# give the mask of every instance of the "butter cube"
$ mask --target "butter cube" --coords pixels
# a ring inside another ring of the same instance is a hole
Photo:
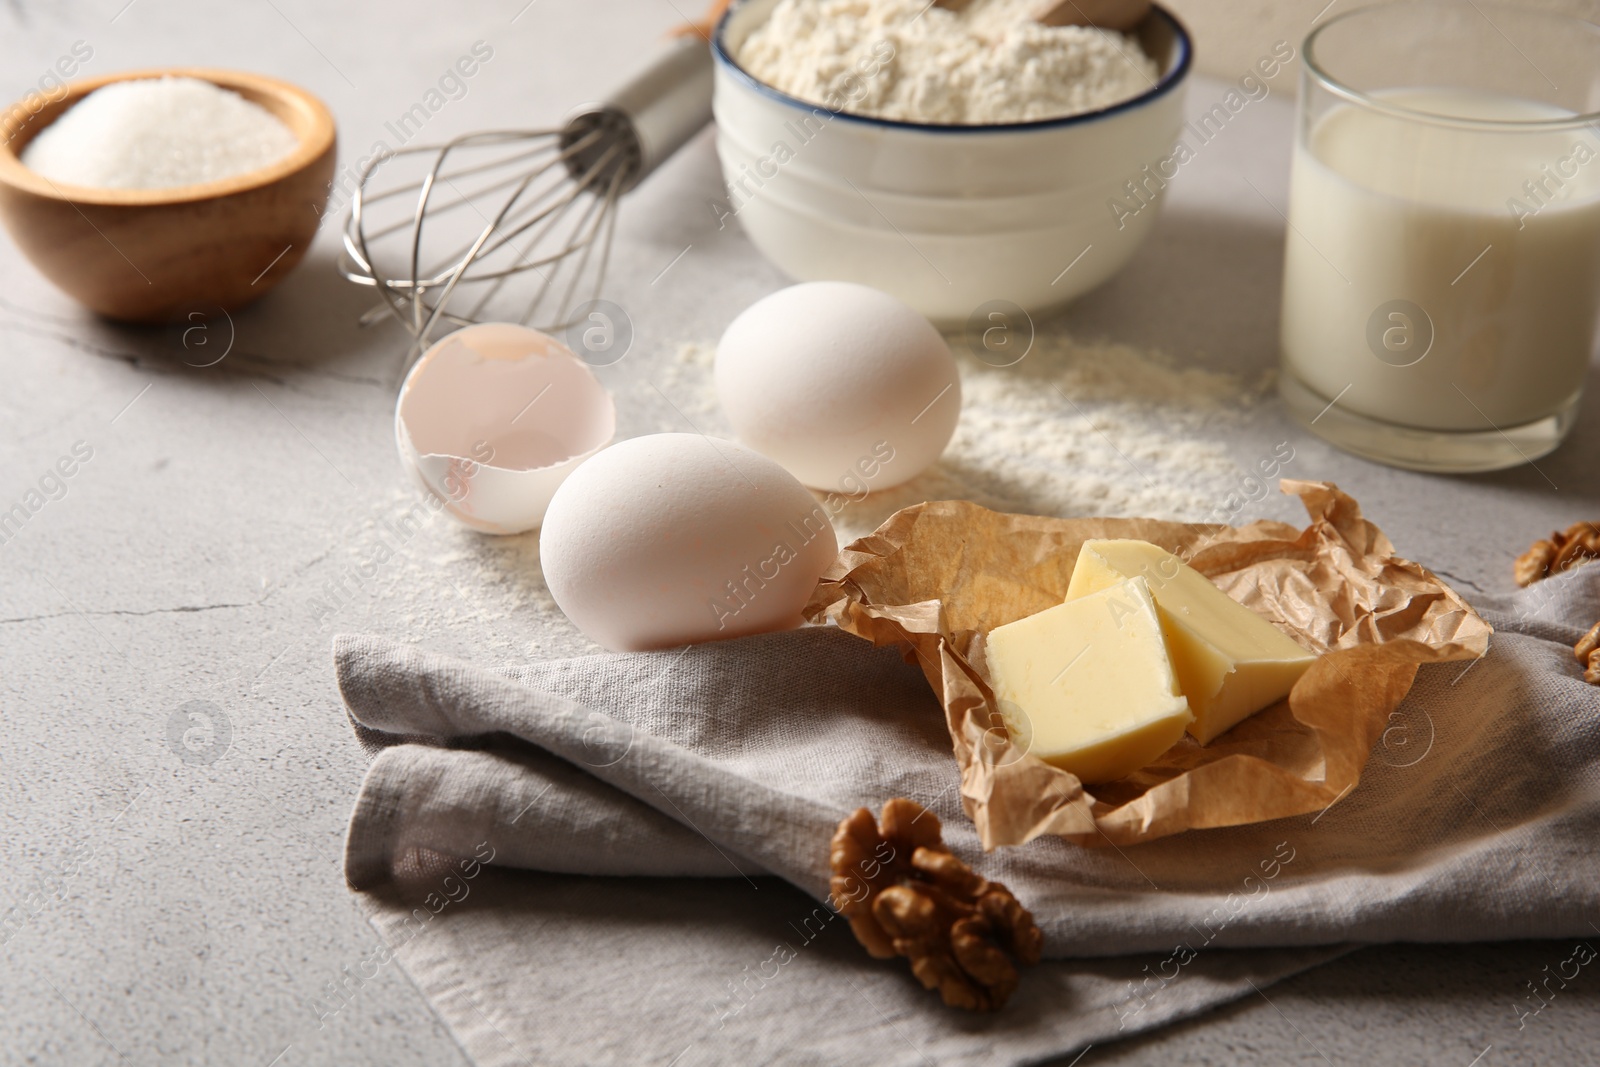
[[[1195,717],[1187,730],[1204,745],[1246,718],[1284,698],[1316,657],[1265,619],[1228,596],[1212,582],[1161,547],[1140,540],[1098,540],[1083,544],[1068,587],[1068,602],[1091,596],[1137,576],[1145,579],[1157,605],[1173,666]]]
[[[1191,715],[1166,648],[1156,607],[1144,578],[1133,578],[992,630],[987,637],[986,655],[991,685],[1009,734],[1027,751],[1089,783],[1115,780],[1143,767],[1180,740]]]

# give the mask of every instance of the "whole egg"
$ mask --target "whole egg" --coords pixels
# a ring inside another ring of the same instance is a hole
[[[618,443],[585,461],[563,482],[549,505],[540,533],[541,562],[548,587],[560,608],[591,640],[615,651],[639,651],[794,627],[818,579],[837,554],[837,541],[826,511],[797,480],[775,462],[736,443],[695,434],[668,433],[638,437]]]
[[[776,291],[747,308],[731,323],[718,344],[714,377],[720,402],[739,440],[780,463],[808,487],[855,496],[904,483],[938,460],[956,428],[962,402],[958,366],[942,336],[920,313],[887,293],[856,283],[820,280]]]

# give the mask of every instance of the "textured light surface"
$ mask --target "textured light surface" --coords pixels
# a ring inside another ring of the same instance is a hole
[[[357,328],[369,296],[333,276],[339,234],[330,219],[301,269],[235,322],[233,350],[203,370],[230,337],[227,322],[166,332],[114,328],[75,308],[0,240],[0,432],[8,509],[81,438],[95,449],[66,487],[0,544],[0,679],[6,726],[0,777],[6,908],[42,886],[44,905],[6,945],[0,985],[0,1061],[121,1064],[96,1027],[132,1062],[463,1066],[469,1062],[397,961],[381,968],[323,1023],[312,1005],[382,943],[343,884],[341,848],[354,794],[367,768],[336,693],[330,640],[337,631],[372,633],[480,663],[533,663],[597,650],[561,617],[539,575],[537,537],[483,538],[436,516],[405,535],[420,498],[396,465],[391,423],[407,339],[396,327]],[[1532,468],[1458,480],[1388,470],[1337,452],[1298,430],[1275,403],[1180,421],[1176,406],[1158,412],[1194,452],[1134,451],[1125,437],[1133,396],[1106,375],[1096,391],[1053,392],[1067,356],[1043,345],[1018,364],[1015,389],[954,343],[962,364],[996,380],[960,451],[928,472],[928,496],[961,484],[1010,509],[1141,514],[1153,485],[1185,487],[1181,517],[1204,520],[1238,493],[1234,520],[1302,518],[1293,502],[1249,492],[1237,480],[1284,439],[1297,448],[1286,475],[1331,478],[1358,496],[1407,556],[1424,560],[1469,597],[1511,590],[1510,561],[1532,538],[1600,513],[1600,375],[1570,443]],[[363,7],[280,0],[274,6],[140,0],[121,15],[25,0],[0,7],[0,55],[18,96],[81,36],[97,50],[82,75],[188,60],[272,73],[310,88],[336,110],[351,167],[415,104],[480,36],[496,54],[414,137],[546,124],[611,87],[621,57],[644,58],[678,17],[668,4],[636,0],[541,3],[445,7],[395,0],[376,23]],[[1568,943],[1368,948],[1340,961],[1156,1037],[1092,1048],[1078,1063],[1326,1064],[1429,1063],[1478,1064],[1587,1062],[1600,1035],[1600,988],[1590,968],[1523,1030],[1512,1007],[1571,951]],[[1168,350],[1179,363],[1258,379],[1277,365],[1276,315],[1291,121],[1278,79],[1272,98],[1252,105],[1174,181],[1153,237],[1125,272],[1040,330]],[[709,135],[630,193],[622,213],[611,293],[640,329],[634,351],[596,374],[618,397],[620,434],[727,430],[673,354],[679,340],[712,341],[746,305],[789,282],[703,207],[720,185]],[[616,959],[674,960],[705,920],[703,881],[646,884],[600,899],[598,879],[568,879],[556,890],[576,903],[532,915],[562,962],[581,963],[613,907],[656,905],[609,945]],[[716,920],[745,939],[698,972],[713,987],[759,965],[810,902],[729,879]],[[1072,495],[1070,468],[1027,448],[984,462],[983,439],[1008,427],[1005,410],[1021,404],[1040,451],[1055,451],[1052,428],[1094,447]],[[183,729],[210,763],[183,761],[168,744],[168,719],[190,700],[209,700],[232,722],[226,754]],[[461,1005],[489,1042],[560,1017]],[[1241,7],[1228,39],[1246,64],[1283,33],[1248,19]],[[1396,731],[1375,759],[1399,790],[1417,787]],[[1495,662],[1438,681],[1437,718]],[[1474,793],[1481,815],[1446,786],[1439,799],[1482,827],[1501,812]],[[1303,846],[1340,820],[1354,793],[1317,822],[1284,827]],[[1149,958],[1100,960],[1103,974],[1136,983]],[[954,791],[921,797],[947,825],[964,819]],[[677,989],[712,1034],[711,988]],[[1191,115],[1219,101],[1228,85],[1195,79]],[[629,970],[643,996],[671,992],[659,969]],[[1304,27],[1324,4],[1281,5],[1279,25]],[[738,1023],[751,1027],[784,1004],[781,983]],[[548,882],[522,878],[498,899],[510,897],[529,908]],[[1139,853],[1096,852],[1139,884]],[[876,494],[835,517],[871,527]],[[69,879],[53,878],[80,845],[96,857]],[[1529,828],[1502,822],[1506,855],[1515,856]],[[1549,626],[1542,593],[1525,600],[1532,626]],[[541,957],[510,945],[499,958],[528,969]],[[831,961],[857,959],[857,947],[832,935]],[[570,975],[558,970],[551,998],[572,998]],[[874,972],[887,989],[902,990],[903,974]],[[1546,864],[1528,875],[1561,877],[1568,864]],[[384,934],[406,913],[387,910]]]

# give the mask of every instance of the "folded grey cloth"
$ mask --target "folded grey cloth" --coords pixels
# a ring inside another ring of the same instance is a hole
[[[1485,661],[1428,667],[1381,739],[1360,787],[1318,815],[1170,838],[1130,848],[1083,849],[1051,838],[984,856],[958,802],[957,775],[939,708],[916,669],[835,629],[809,629],[663,653],[594,656],[496,672],[376,638],[340,637],[335,645],[339,684],[362,739],[378,751],[351,817],[346,872],[400,959],[474,1058],[485,1063],[874,1063],[1035,1062],[1203,1009],[1338,954],[1348,942],[1497,939],[1591,934],[1600,894],[1592,843],[1600,818],[1595,772],[1600,689],[1584,684],[1569,646],[1600,613],[1600,565],[1479,606],[1499,631]],[[921,801],[941,816],[951,848],[984,875],[1007,883],[1045,929],[1047,963],[1028,972],[1012,1005],[992,1018],[959,1015],[916,986],[902,961],[870,961],[825,908],[828,838],[841,817],[894,795]],[[654,880],[572,878],[576,875],[650,875]]]

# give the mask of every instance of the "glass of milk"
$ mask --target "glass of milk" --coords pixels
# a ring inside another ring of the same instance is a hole
[[[1281,330],[1283,396],[1308,428],[1344,449],[1397,466],[1434,471],[1483,471],[1529,463],[1558,446],[1572,426],[1600,326],[1600,26],[1574,18],[1474,0],[1423,0],[1359,9],[1325,23],[1307,38],[1290,190]]]

